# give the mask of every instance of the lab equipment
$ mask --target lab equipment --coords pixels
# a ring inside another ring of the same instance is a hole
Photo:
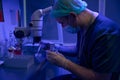
[[[31,24],[32,28],[31,26],[31,32],[33,36],[33,43],[37,43],[35,42],[39,43],[41,40],[42,33],[43,21],[43,16],[52,10],[52,6],[49,7],[44,9],[39,9],[34,12],[31,17]]]
[[[35,60],[38,64],[39,63],[42,57],[42,54],[40,53],[41,47],[43,45],[40,44],[38,48],[37,53],[35,53]]]
[[[29,25],[31,27],[16,27],[14,31],[14,33],[15,37],[20,39],[21,38],[27,37],[31,35],[30,34],[32,35],[33,39],[33,43],[39,43],[41,40],[42,33],[43,21],[43,16],[48,13],[52,10],[52,6],[51,6],[49,7],[48,7],[44,9],[39,9],[34,12],[31,17],[31,21]]]
[[[45,58],[46,54],[46,50],[50,50],[57,53],[58,51],[54,43],[49,41],[46,42],[42,41],[44,42],[40,42],[36,53],[35,54],[35,61],[38,63],[42,61],[40,60],[43,60]]]

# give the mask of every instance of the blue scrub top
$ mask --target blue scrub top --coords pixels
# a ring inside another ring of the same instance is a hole
[[[101,15],[99,15],[95,20],[93,24],[89,27],[85,35],[86,36],[81,36],[81,32],[80,34],[79,32],[77,38],[78,36],[77,45],[79,54],[78,55],[80,65],[93,70],[94,71],[101,73],[119,73],[120,71],[120,28],[116,23],[109,19]]]

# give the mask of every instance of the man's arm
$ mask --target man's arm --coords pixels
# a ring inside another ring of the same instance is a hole
[[[109,73],[110,74],[106,73],[107,74],[103,73],[99,73],[95,72],[94,71],[81,66],[74,63],[67,59],[66,59],[64,68],[65,68],[71,72],[75,74],[79,77],[83,79],[84,80],[110,80],[111,78],[111,74]]]
[[[76,53],[77,51],[76,46],[66,46],[68,47],[64,46],[56,46],[57,50],[58,48],[58,52],[59,52],[66,56],[70,56],[73,57],[77,55]]]
[[[84,80],[110,80],[111,76],[111,74],[106,73],[106,74],[94,72],[94,71],[81,66],[76,64],[69,60],[65,58],[62,54],[53,52],[51,51],[46,51],[47,53],[47,60],[56,65],[64,68],[68,70],[79,77],[80,78],[82,78]]]

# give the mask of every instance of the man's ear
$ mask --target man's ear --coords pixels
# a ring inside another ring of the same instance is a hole
[[[69,15],[69,17],[68,17],[70,21],[72,20],[76,20],[77,16],[77,14],[73,12],[70,12]]]
[[[75,25],[75,24],[77,20],[77,14],[73,12],[70,12],[68,18],[69,25],[70,24]]]
[[[78,15],[74,12],[70,12],[69,15],[74,18],[78,17],[76,16]]]

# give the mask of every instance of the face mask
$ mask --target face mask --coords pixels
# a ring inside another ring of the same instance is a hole
[[[67,25],[69,26],[65,26],[64,30],[70,33],[73,33],[74,34],[78,32],[79,30],[80,32],[80,27],[72,28],[74,27]]]

